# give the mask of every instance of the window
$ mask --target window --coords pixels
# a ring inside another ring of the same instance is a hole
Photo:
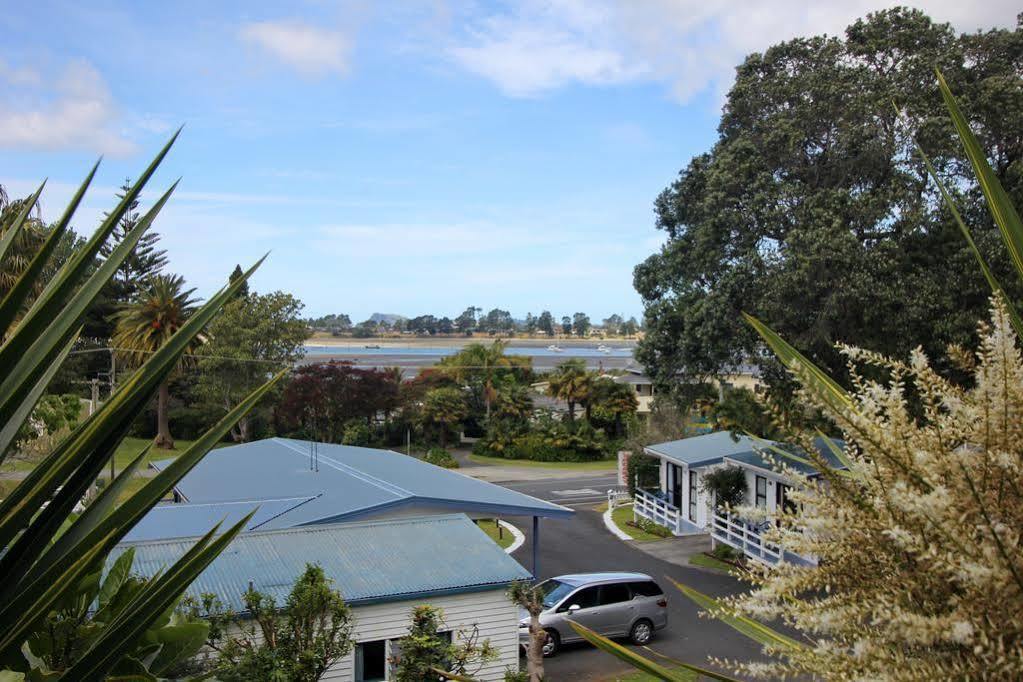
[[[755,479],[755,483],[756,507],[766,509],[767,505],[767,478],[758,475]]]
[[[570,606],[577,605],[583,609],[590,608],[598,605],[598,595],[599,587],[594,586],[581,589],[564,602],[558,611],[567,611]]]
[[[574,586],[554,579],[550,579],[541,583],[538,587],[543,597],[542,603],[545,609],[550,608],[557,604],[559,601],[572,592]]]
[[[697,473],[693,471],[689,471],[689,517],[690,521],[696,522],[697,510]]]
[[[794,514],[797,510],[796,504],[790,499],[789,494],[790,486],[779,483],[776,486],[776,509],[785,513]]]
[[[653,581],[632,582],[629,585],[634,596],[652,597],[663,595],[663,590]]]
[[[628,601],[632,598],[627,583],[613,583],[615,584],[604,585],[600,587],[600,605],[603,606]]]
[[[355,648],[355,682],[373,682],[386,680],[386,639],[368,642],[358,643]]]

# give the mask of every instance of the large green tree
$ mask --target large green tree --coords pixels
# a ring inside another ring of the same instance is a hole
[[[928,177],[911,140],[918,139],[949,183],[995,273],[1004,275],[1008,264],[968,166],[964,164],[933,81],[933,67],[941,67],[973,111],[975,128],[1000,180],[1017,203],[1023,198],[1023,118],[1023,33],[1020,29],[961,35],[915,10],[895,9],[874,14],[849,26],[843,37],[798,38],[750,56],[740,65],[719,126],[719,138],[711,150],[694,158],[655,202],[657,225],[669,237],[663,248],[636,268],[635,284],[644,301],[647,332],[636,354],[660,384],[675,387],[724,373],[741,361],[759,358],[761,345],[741,322],[740,309],[770,319],[775,328],[841,381],[845,364],[832,344],[843,341],[901,358],[920,342],[931,357],[940,357],[949,342],[968,344],[975,338],[975,320],[984,316],[988,293],[976,273],[973,259]],[[768,378],[775,389],[788,385],[776,365],[767,365]]]
[[[267,294],[241,294],[227,305],[221,314],[207,330],[207,342],[201,347],[197,388],[198,392],[214,410],[226,413],[255,388],[263,383],[268,373],[275,373],[289,367],[303,355],[303,344],[307,336],[307,325],[299,316],[304,305],[292,295],[278,291]],[[232,436],[237,443],[251,441],[254,412],[249,414],[232,429]]]

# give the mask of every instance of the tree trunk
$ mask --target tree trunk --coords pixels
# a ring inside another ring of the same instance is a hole
[[[539,617],[539,612],[531,613],[530,624],[530,643],[527,653],[527,670],[529,677],[529,682],[543,682],[544,678],[543,651],[543,647],[546,637],[546,633],[540,624]]]
[[[154,440],[154,447],[158,449],[174,449],[174,442],[169,429],[168,414],[169,392],[168,382],[166,380],[160,384],[158,392],[157,411],[157,434]]]
[[[569,415],[569,420],[574,422],[575,406],[575,401],[568,401]]]
[[[249,442],[251,438],[252,423],[250,417],[246,416],[241,418],[238,422],[239,440],[243,443]]]

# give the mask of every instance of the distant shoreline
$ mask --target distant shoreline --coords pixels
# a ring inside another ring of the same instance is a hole
[[[568,337],[539,338],[474,336],[470,337],[461,336],[405,337],[372,337],[368,338],[336,337],[326,335],[311,337],[304,342],[305,347],[354,347],[377,346],[384,348],[418,347],[422,348],[464,346],[475,343],[488,344],[500,339],[507,342],[509,346],[528,347],[546,347],[553,344],[563,347],[595,347],[602,344],[615,348],[634,348],[638,339],[612,338],[607,339]]]

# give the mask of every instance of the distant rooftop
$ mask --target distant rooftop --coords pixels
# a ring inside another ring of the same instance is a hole
[[[755,450],[756,440],[746,436],[733,436],[728,430],[646,446],[645,449],[673,460],[692,466],[717,463],[724,457]]]
[[[785,458],[770,451],[769,446],[782,448],[800,457],[806,458],[806,453],[794,445],[765,440],[759,440],[746,436],[733,436],[728,430],[647,446],[645,450],[668,459],[691,466],[704,466],[720,463],[726,460],[771,471],[777,469],[769,460],[771,456],[795,470],[808,475],[818,473],[816,468]],[[815,448],[833,468],[844,468],[839,459],[820,437],[813,440]],[[844,441],[832,439],[832,443],[840,449],[846,448]]]
[[[319,564],[350,605],[414,599],[435,595],[502,588],[515,580],[530,578],[530,574],[463,514],[448,514],[355,523],[333,524],[269,531],[251,531],[240,534],[188,588],[187,593],[198,598],[204,592],[216,593],[228,608],[240,613],[244,611],[243,595],[249,586],[273,597],[279,606],[284,603],[294,583],[308,563]],[[120,543],[106,560],[108,566],[129,547],[136,549],[133,572],[150,577],[179,559],[194,543],[194,539],[177,539]]]
[[[210,451],[174,488],[187,503],[262,503],[262,501],[313,497],[264,521],[260,527],[270,529],[364,519],[373,515],[409,507],[439,512],[461,511],[506,516],[568,517],[575,513],[571,509],[544,501],[391,451],[279,438],[271,438]],[[167,465],[168,459],[151,463],[154,468],[161,469]],[[171,512],[158,512],[168,519]]]

